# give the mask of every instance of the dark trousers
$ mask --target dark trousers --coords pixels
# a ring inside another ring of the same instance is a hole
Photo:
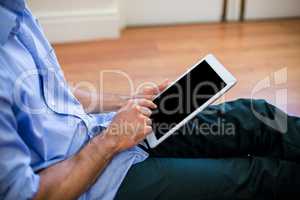
[[[294,195],[299,199],[300,189],[300,119],[286,114],[275,107],[262,100],[250,100],[243,99],[214,106],[211,106],[202,112],[173,135],[154,149],[149,150],[150,157],[145,161],[134,166],[130,169],[118,192],[116,199],[121,200],[141,199],[145,200],[162,199],[179,200],[226,199],[286,199]]]

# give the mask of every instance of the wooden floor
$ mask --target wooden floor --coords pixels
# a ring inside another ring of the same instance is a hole
[[[222,62],[238,79],[238,83],[225,97],[222,101],[245,97],[264,98],[281,107],[285,102],[285,92],[287,92],[287,109],[289,113],[300,115],[300,19],[276,21],[218,24],[183,25],[164,27],[129,28],[124,30],[120,39],[88,42],[72,44],[55,45],[56,51],[68,81],[73,85],[80,82],[81,87],[88,87],[88,82],[98,88],[101,83],[100,76],[105,70],[115,71],[120,70],[124,72],[134,81],[135,87],[144,82],[159,82],[167,78],[173,80],[199,59],[209,53],[215,54]],[[124,75],[105,72],[104,77],[104,92],[128,93],[130,89],[129,84]]]

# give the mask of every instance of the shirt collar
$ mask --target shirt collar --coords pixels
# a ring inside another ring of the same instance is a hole
[[[20,13],[24,11],[25,7],[25,0],[0,0],[0,19],[1,17],[0,24],[0,45],[4,45],[8,39],[9,36],[13,30],[17,25],[18,12],[19,13]]]

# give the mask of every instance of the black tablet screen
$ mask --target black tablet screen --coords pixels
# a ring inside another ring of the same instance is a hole
[[[158,107],[157,109],[153,110],[153,114],[151,115],[153,131],[158,139],[183,120],[191,113],[202,105],[213,96],[226,86],[226,84],[219,76],[209,65],[206,61],[203,61],[183,77],[178,80],[175,84],[170,87],[156,98],[154,102]]]

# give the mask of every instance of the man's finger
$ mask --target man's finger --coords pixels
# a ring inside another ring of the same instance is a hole
[[[143,98],[151,100],[153,100],[154,97],[164,90],[169,86],[169,80],[167,79],[160,84],[161,85],[153,86],[149,86],[144,88],[141,95],[140,93],[139,93],[133,96],[132,98],[137,98],[135,99]]]
[[[144,99],[153,100],[154,96],[154,95],[149,92],[148,94],[143,94],[145,93],[141,94],[137,94],[131,97],[133,99]]]
[[[145,99],[139,99],[138,102],[139,105],[149,108],[154,109],[158,108],[156,107],[158,106],[151,101],[152,100]]]
[[[167,88],[169,86],[170,82],[167,78],[166,80],[161,83],[158,87],[160,92],[161,92]]]
[[[147,135],[151,133],[152,131],[152,127],[150,126],[145,126],[144,129],[144,134]]]
[[[152,112],[149,108],[142,106],[137,107],[139,108],[140,113],[148,117],[150,117],[152,113]]]
[[[159,94],[160,92],[159,87],[157,86],[153,86],[151,87],[145,87],[143,90],[143,94],[147,96],[152,97],[155,95]]]
[[[152,120],[147,117],[145,117],[145,124],[149,126],[153,125],[152,124]]]

